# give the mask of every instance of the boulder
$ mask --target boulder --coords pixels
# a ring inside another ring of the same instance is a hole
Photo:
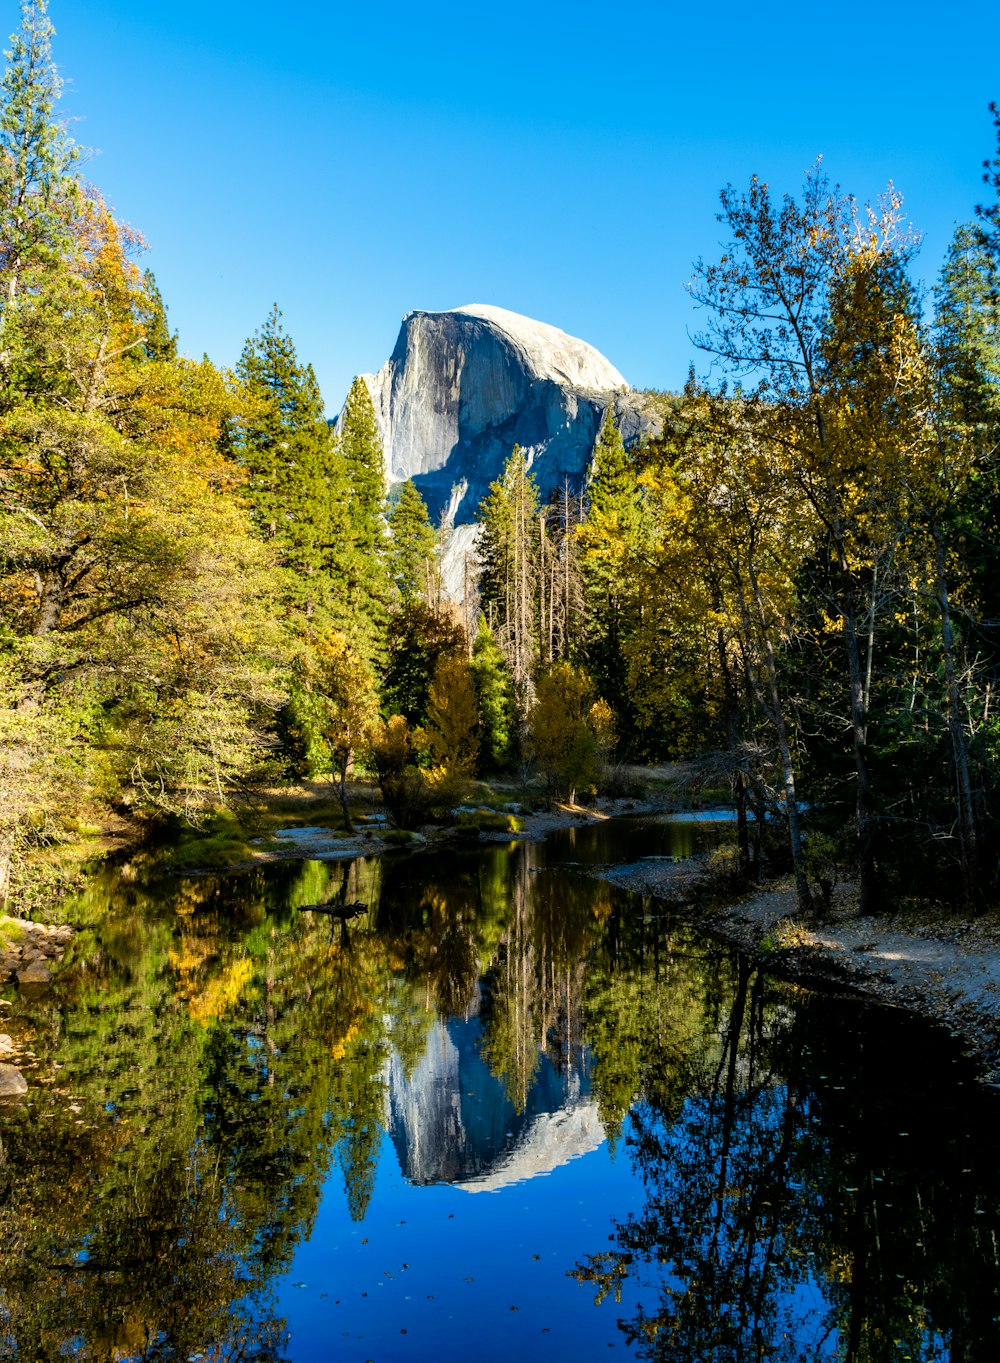
[[[28,1085],[20,1071],[14,1065],[0,1063],[0,1101],[15,1099],[22,1097],[28,1090]]]
[[[16,971],[16,977],[19,985],[46,986],[51,983],[51,973],[41,959],[35,959],[28,962],[21,968]]]

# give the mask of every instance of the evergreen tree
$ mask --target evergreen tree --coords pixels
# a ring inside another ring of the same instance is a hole
[[[19,290],[33,271],[58,262],[74,245],[72,206],[82,200],[79,185],[71,170],[79,154],[54,116],[62,85],[50,50],[54,29],[47,15],[47,0],[23,0],[21,30],[12,36],[7,66],[0,87],[0,326],[16,302]]]
[[[322,398],[311,366],[299,363],[293,341],[282,326],[280,312],[275,305],[260,330],[246,343],[236,369],[247,396],[244,411],[231,431],[231,453],[246,473],[251,512],[262,538],[273,541],[282,565],[284,605],[294,633],[302,635],[309,629],[325,630],[336,610],[338,564],[334,512],[343,495],[343,472],[323,410]]]
[[[614,708],[617,730],[626,742],[633,740],[639,726],[628,683],[627,639],[640,625],[641,604],[630,591],[630,566],[642,539],[643,514],[637,472],[626,450],[610,404],[606,408],[593,453],[587,493],[587,515],[576,535],[582,550],[581,567],[584,585],[587,666],[601,695],[608,698]]]
[[[170,331],[167,319],[167,311],[152,270],[146,269],[143,278],[143,290],[144,298],[140,306],[140,317],[145,323],[145,338],[141,353],[149,360],[173,361],[177,356],[177,334]]]
[[[425,723],[431,680],[441,658],[465,652],[466,640],[462,625],[448,605],[441,609],[414,598],[406,607],[390,615],[386,638],[386,662],[382,677],[383,713],[402,715],[412,726]]]
[[[475,686],[480,719],[480,764],[484,773],[507,770],[516,759],[518,731],[516,701],[512,677],[502,652],[493,637],[485,618],[480,618],[472,651],[471,668]]]
[[[386,629],[391,597],[386,529],[384,457],[371,397],[363,378],[354,379],[339,422],[338,449],[344,473],[346,493],[336,508],[338,552],[337,571],[341,588],[338,625],[362,655],[378,667],[384,662]]]
[[[521,447],[515,446],[499,480],[493,482],[476,515],[481,527],[479,551],[481,569],[479,589],[482,610],[510,668],[520,706],[530,705],[539,646],[537,596],[540,531],[540,509],[537,487]]]
[[[402,484],[392,504],[388,517],[390,540],[388,552],[389,571],[403,607],[421,597],[429,603],[435,596],[439,572],[438,557],[438,539],[429,519],[425,502],[412,481],[408,479]]]

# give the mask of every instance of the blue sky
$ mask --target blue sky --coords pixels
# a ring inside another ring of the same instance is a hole
[[[329,409],[337,410],[354,373],[376,368],[389,356],[404,312],[490,302],[556,325],[598,346],[636,387],[678,388],[691,361],[706,366],[688,337],[700,323],[683,290],[696,258],[718,253],[718,190],[757,174],[779,191],[794,190],[819,153],[830,175],[859,198],[873,198],[893,179],[924,242],[917,269],[932,282],[955,223],[971,216],[994,137],[986,104],[1000,97],[1000,0],[971,0],[950,9],[927,3],[829,8],[799,3],[686,5],[524,3],[415,5],[195,0],[140,6],[133,0],[50,0],[57,60],[67,84],[62,105],[76,140],[95,153],[86,171],[124,218],[141,231],[183,350],[230,365],[276,300],[301,357],[313,362]],[[7,0],[8,31],[17,24],[17,7]]]

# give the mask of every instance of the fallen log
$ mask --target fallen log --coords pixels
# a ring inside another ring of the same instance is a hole
[[[300,912],[310,911],[346,920],[360,916],[367,912],[367,905],[360,901],[344,903],[332,901],[327,903],[304,905],[298,907]]]

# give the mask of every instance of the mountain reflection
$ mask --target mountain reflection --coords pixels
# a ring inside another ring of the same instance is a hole
[[[597,1311],[635,1356],[681,1363],[994,1359],[1000,1315],[1000,1174],[995,1156],[996,1101],[938,1076],[962,1071],[946,1040],[896,1013],[857,1009],[772,979],[659,910],[558,864],[552,844],[352,863],[280,865],[238,876],[165,878],[153,863],[95,875],[74,909],[81,931],[51,991],[35,999],[4,990],[3,1030],[35,1055],[29,1103],[0,1117],[0,1358],[47,1360],[299,1359],[280,1286],[309,1239],[331,1233],[349,1246],[364,1242],[401,1186],[425,1208],[441,1206],[428,1185],[492,1192],[533,1179],[524,1201],[550,1188],[556,1205],[566,1162],[580,1156],[577,1206],[585,1207],[593,1168],[631,1172],[631,1212],[565,1229],[547,1256],[580,1314]],[[471,1238],[493,1243],[502,1272],[509,1202],[461,1198]],[[340,896],[369,906],[346,933],[297,907]],[[591,843],[580,829],[563,853],[576,860],[610,859],[615,829]],[[445,1288],[435,1280],[422,1300],[443,1303]],[[378,1162],[398,1160],[403,1180]]]
[[[559,1072],[548,1056],[541,1059],[522,1107],[517,1109],[502,1080],[491,1072],[483,1057],[483,1028],[477,1015],[465,1020],[434,1023],[425,1052],[408,1077],[396,1055],[390,1067],[391,1134],[403,1175],[416,1184],[457,1183],[470,1191],[496,1190],[512,1182],[549,1172],[569,1159],[597,1148],[606,1139],[595,1102],[590,1096],[586,1069]]]

